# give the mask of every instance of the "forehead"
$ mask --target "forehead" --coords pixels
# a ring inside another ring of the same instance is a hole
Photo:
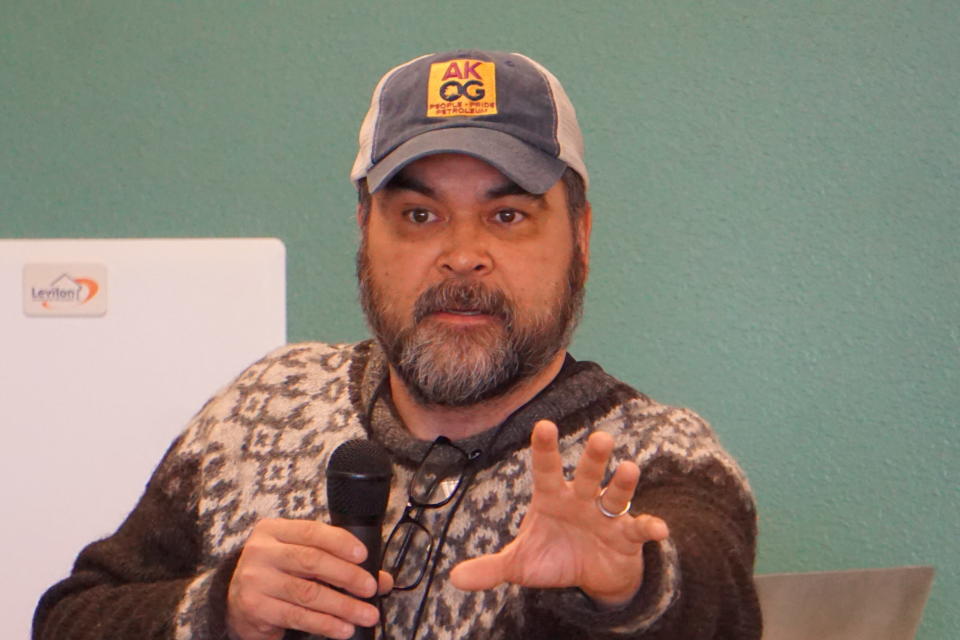
[[[385,185],[384,189],[403,187],[406,182],[412,179],[420,181],[440,181],[452,179],[464,182],[505,183],[513,183],[510,179],[503,175],[497,168],[485,161],[468,155],[448,153],[430,155],[419,159],[407,165],[390,181]]]
[[[560,180],[544,194],[530,193],[486,161],[465,154],[443,153],[421,158],[407,165],[373,195],[388,198],[394,193],[412,191],[431,197],[444,198],[491,200],[507,196],[525,197],[544,207],[548,206],[565,207],[566,197]]]

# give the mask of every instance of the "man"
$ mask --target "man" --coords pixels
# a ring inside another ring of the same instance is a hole
[[[592,210],[584,197],[588,179],[575,112],[558,81],[538,63],[518,54],[462,51],[424,56],[392,70],[379,82],[360,132],[360,150],[351,175],[361,195],[357,215],[363,236],[357,262],[362,304],[376,339],[352,345],[301,344],[284,347],[254,365],[205,406],[161,462],[137,507],[114,535],[83,550],[71,576],[47,592],[37,609],[34,638],[225,638],[256,640],[300,637],[297,630],[329,638],[349,638],[357,625],[380,625],[382,638],[759,638],[760,620],[752,579],[756,516],[750,491],[738,467],[695,413],[657,404],[587,362],[576,362],[565,350],[579,314],[588,262]],[[369,438],[385,446],[393,467],[385,566],[377,582],[359,566],[366,551],[350,533],[328,524],[324,472],[332,450],[351,438]],[[364,599],[382,593],[381,611]]]

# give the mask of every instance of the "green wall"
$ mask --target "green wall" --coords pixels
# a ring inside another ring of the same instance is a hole
[[[346,177],[354,156],[356,131],[374,82],[386,69],[417,54],[461,46],[520,50],[543,62],[563,80],[581,115],[592,173],[595,226],[588,310],[573,349],[661,400],[691,406],[709,418],[750,475],[761,508],[760,572],[935,564],[939,572],[919,638],[948,640],[960,629],[958,426],[960,379],[960,4],[953,0],[595,2],[372,2],[196,0],[191,2],[1,0],[0,22],[0,237],[278,236],[287,246],[290,339],[353,340],[365,335],[353,284],[354,196]]]

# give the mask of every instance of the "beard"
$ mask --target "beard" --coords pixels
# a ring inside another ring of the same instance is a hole
[[[361,303],[369,326],[383,349],[388,362],[401,378],[416,401],[423,405],[468,406],[502,395],[541,371],[567,346],[581,315],[586,272],[580,247],[576,243],[565,281],[558,283],[553,305],[538,311],[524,311],[501,291],[491,289],[478,281],[452,277],[428,288],[417,298],[411,318],[403,319],[390,307],[387,289],[374,282],[364,239],[358,252],[357,267]],[[491,316],[495,321],[478,326],[452,326],[431,317],[435,312],[469,311]]]

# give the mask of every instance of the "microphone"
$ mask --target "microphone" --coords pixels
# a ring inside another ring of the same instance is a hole
[[[382,527],[389,496],[392,468],[389,456],[383,447],[377,443],[367,439],[354,439],[343,443],[332,453],[326,472],[328,506],[331,524],[348,530],[364,544],[368,552],[367,558],[361,565],[377,580],[381,561]],[[374,640],[374,628],[357,626],[352,640]],[[374,596],[366,601],[378,606],[378,596]]]

